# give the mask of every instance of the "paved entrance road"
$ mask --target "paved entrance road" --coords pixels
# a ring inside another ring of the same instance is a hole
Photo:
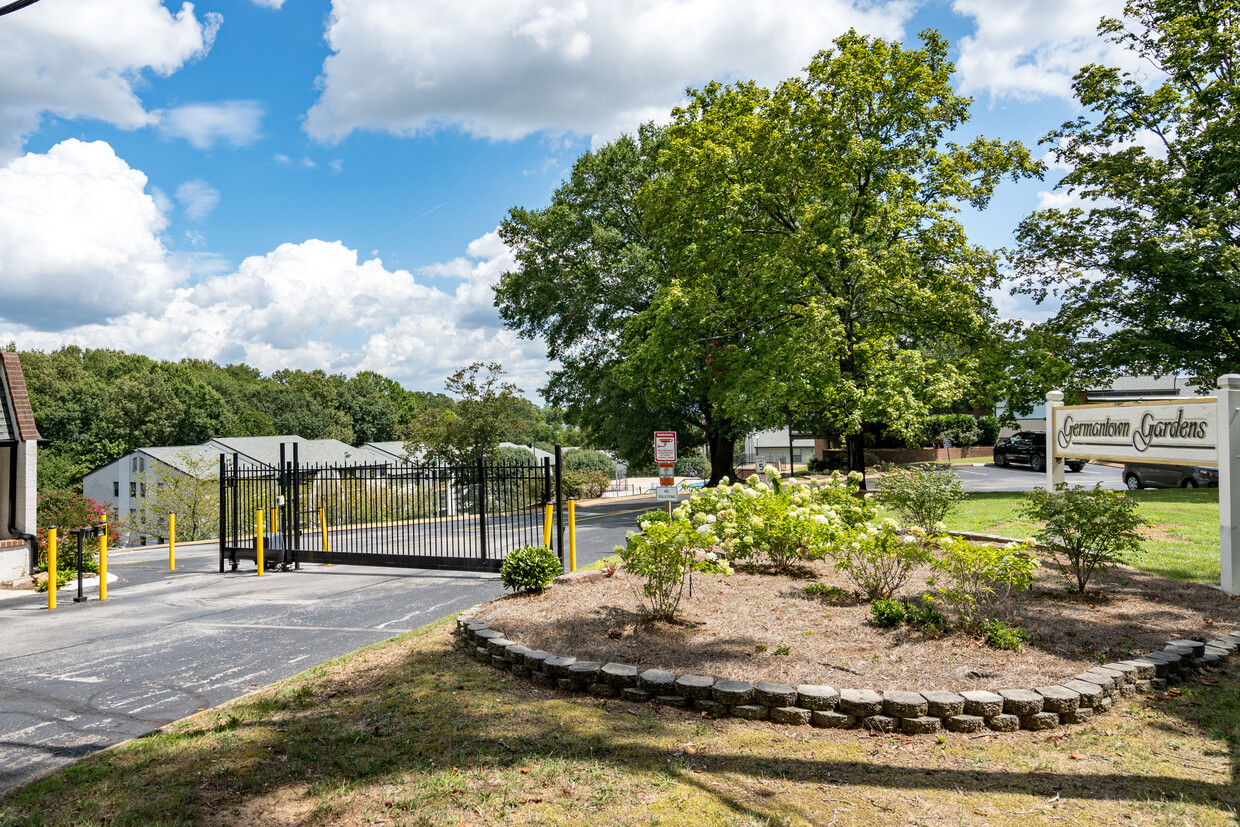
[[[88,587],[89,603],[74,604],[70,593],[61,591],[56,612],[47,612],[45,594],[0,601],[0,624],[5,632],[0,647],[0,793],[79,757],[221,703],[314,666],[502,594],[498,575],[305,564],[301,570],[255,577],[253,564],[245,563],[239,572],[219,575],[217,545],[178,546],[176,573],[168,573],[166,549],[143,549],[109,554],[109,571],[121,578],[109,586],[109,601],[99,603]],[[622,501],[578,509],[578,566],[584,566],[612,552],[639,513],[655,506],[652,499]]]
[[[955,470],[967,492],[1011,492],[1026,491],[1045,486],[1045,472],[1034,472],[1026,466],[1011,466],[1003,468],[988,464],[982,467],[964,466],[955,466]],[[1124,489],[1120,468],[1089,463],[1079,472],[1065,471],[1065,482],[1071,485],[1092,487],[1099,482],[1108,489]]]

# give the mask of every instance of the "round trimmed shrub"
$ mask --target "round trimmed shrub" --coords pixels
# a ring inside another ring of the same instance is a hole
[[[548,548],[536,546],[523,546],[509,553],[503,562],[501,569],[501,580],[504,587],[512,591],[537,593],[542,591],[557,576],[563,572],[563,567],[557,556]]]
[[[615,462],[603,452],[589,449],[576,449],[563,454],[562,458],[564,471],[592,471],[605,473],[610,479],[615,473]]]

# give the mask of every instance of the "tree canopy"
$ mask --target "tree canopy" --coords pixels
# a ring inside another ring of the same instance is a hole
[[[1101,65],[1087,65],[1074,78],[1074,92],[1087,112],[1046,135],[1055,162],[1069,170],[1057,187],[1078,201],[1072,206],[1037,210],[1022,223],[1017,236],[1021,246],[1014,258],[1023,282],[1021,289],[1041,301],[1053,298],[1062,304],[1047,329],[1078,341],[1075,362],[1093,366],[1096,374],[1183,372],[1212,385],[1218,374],[1240,372],[1240,72],[1240,4],[1235,0],[1129,0],[1122,19],[1103,19],[1099,32],[1139,56],[1147,70],[1136,74]]]
[[[523,409],[519,395],[522,390],[512,383],[503,381],[504,371],[499,363],[474,362],[456,372],[445,381],[445,390],[457,398],[453,408],[429,408],[419,412],[401,430],[407,454],[456,466],[470,465],[481,459],[492,459],[505,434],[513,430]]]
[[[703,417],[708,438],[719,423],[730,431],[725,465],[711,444],[713,480],[731,471],[730,439],[746,429],[795,423],[848,436],[851,469],[863,470],[862,427],[872,421],[912,438],[930,409],[960,396],[967,356],[952,361],[932,354],[923,344],[948,338],[979,343],[988,337],[994,313],[984,294],[997,278],[995,255],[969,242],[955,215],[962,205],[983,208],[1002,178],[1038,174],[1040,166],[1019,143],[978,138],[961,147],[948,136],[967,121],[970,101],[952,92],[946,41],[928,30],[918,50],[849,32],[816,57],[803,74],[769,90],[748,82],[694,89],[661,136],[651,130],[611,145],[631,159],[602,206],[590,201],[602,152],[584,158],[545,212],[512,211],[504,236],[516,249],[520,271],[506,276],[497,294],[503,317],[527,335],[546,336],[550,355],[569,365],[560,381],[604,364],[609,380],[651,409]],[[552,294],[579,277],[587,286],[568,288],[588,311]],[[583,333],[565,337],[566,322]],[[596,347],[573,351],[581,339]]]

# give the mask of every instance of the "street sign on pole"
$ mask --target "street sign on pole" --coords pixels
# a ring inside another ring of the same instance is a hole
[[[679,499],[679,487],[674,485],[661,485],[655,487],[655,500],[661,502],[677,502]]]
[[[677,457],[677,437],[674,431],[654,432],[654,444],[655,462],[660,465],[667,464],[675,464]]]

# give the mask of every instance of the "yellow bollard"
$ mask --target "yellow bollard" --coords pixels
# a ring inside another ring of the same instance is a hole
[[[570,572],[576,572],[576,545],[575,522],[575,499],[569,498],[568,503],[569,555]]]
[[[264,511],[261,509],[256,512],[256,552],[257,576],[263,576],[264,572]]]
[[[170,513],[168,519],[169,555],[169,571],[175,570],[175,533],[176,529],[175,522],[175,513]]]
[[[277,520],[277,515],[278,513],[277,508],[270,508],[270,519],[269,524],[274,534],[276,532]]]
[[[325,553],[330,552],[330,548],[324,508],[319,508],[319,518],[321,531],[322,545]],[[325,564],[329,566],[333,564],[329,563]]]
[[[102,517],[102,524],[103,532],[99,539],[99,601],[107,600],[107,571],[108,527],[106,513]]]
[[[545,507],[544,522],[544,546],[551,549],[552,517],[552,506],[549,502]]]
[[[53,611],[56,607],[57,579],[57,530],[54,526],[49,528],[47,533],[48,551],[48,609]]]

